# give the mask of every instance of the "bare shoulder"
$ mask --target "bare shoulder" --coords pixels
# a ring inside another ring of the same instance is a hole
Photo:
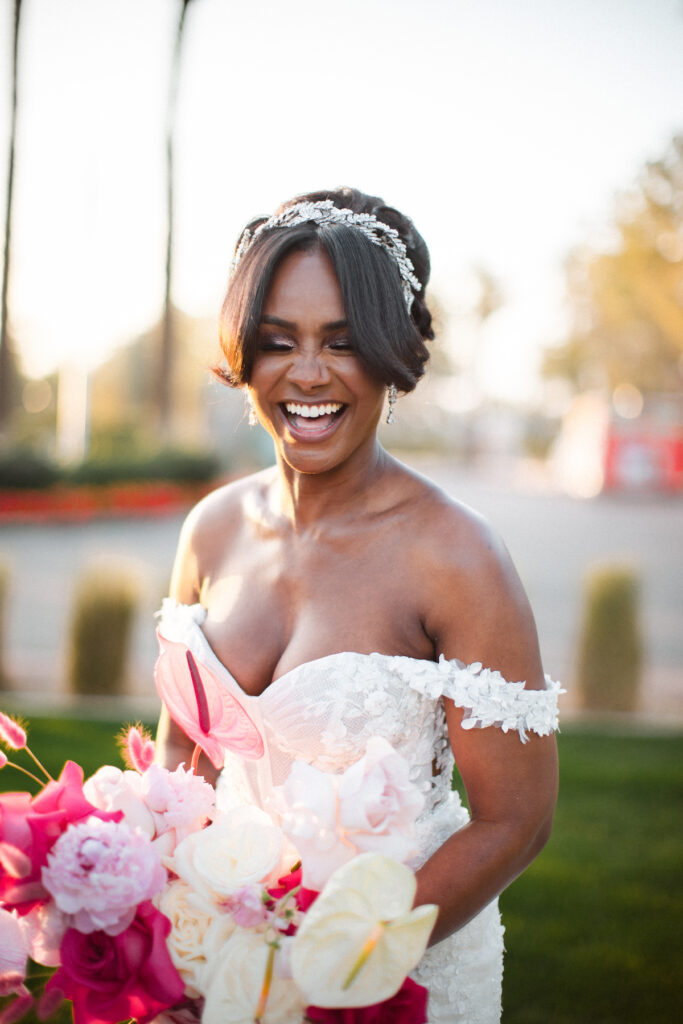
[[[228,483],[209,493],[190,511],[182,527],[171,582],[171,595],[180,601],[188,603],[199,600],[203,580],[218,560],[227,554],[231,545],[236,543],[243,529],[246,510],[257,502],[266,489],[272,474],[271,468]]]
[[[419,582],[424,628],[433,641],[437,653],[469,663],[480,661],[490,668],[498,669],[507,679],[523,679],[531,686],[541,686],[543,682],[535,623],[528,599],[503,539],[490,523],[480,514],[419,475],[411,474],[414,490],[411,515],[413,542],[410,547],[411,573]]]

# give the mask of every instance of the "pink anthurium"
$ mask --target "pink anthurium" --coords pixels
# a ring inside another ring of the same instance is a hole
[[[256,760],[263,755],[264,747],[261,735],[248,713],[213,672],[195,658],[185,644],[169,641],[157,631],[160,653],[154,672],[156,688],[170,715],[181,728],[205,753],[216,769],[223,767],[226,748],[246,758]]]

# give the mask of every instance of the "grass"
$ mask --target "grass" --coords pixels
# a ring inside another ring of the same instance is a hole
[[[506,933],[506,955],[503,1024],[657,1024],[678,1019],[681,989],[680,967],[683,948],[683,838],[681,832],[681,810],[683,806],[683,736],[621,736],[569,731],[559,736],[561,786],[553,836],[539,858],[500,898]]]
[[[683,841],[680,822],[683,803],[683,737],[614,735],[568,729],[560,735],[561,791],[553,836],[540,857],[500,898],[506,930],[506,959],[503,1024],[663,1024],[679,1018],[681,953],[683,942]],[[104,763],[120,764],[114,739],[120,724],[56,719],[35,719],[30,726],[30,743],[54,773],[68,756],[82,764],[88,774]],[[5,769],[0,777],[3,788],[24,788],[17,775]]]

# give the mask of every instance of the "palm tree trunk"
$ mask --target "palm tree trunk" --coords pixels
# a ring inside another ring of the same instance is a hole
[[[174,328],[172,301],[171,297],[174,247],[174,141],[183,33],[187,9],[191,0],[181,0],[181,7],[176,32],[169,87],[166,132],[166,176],[167,226],[164,305],[158,363],[156,373],[157,413],[160,435],[164,443],[168,442],[172,432],[174,368],[176,360],[176,340]]]
[[[13,196],[17,112],[18,48],[19,30],[21,10],[21,0],[14,0],[14,16],[12,74],[12,87],[10,141],[6,198],[2,287],[0,302],[0,435],[8,429],[13,403],[13,387],[15,379],[15,367],[8,335],[8,299],[11,241],[11,231]]]

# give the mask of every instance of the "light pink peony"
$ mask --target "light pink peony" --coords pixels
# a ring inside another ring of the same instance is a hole
[[[424,804],[424,798],[409,778],[408,764],[383,737],[375,736],[368,741],[365,756],[344,772],[338,783],[339,813],[340,824],[359,851],[380,852],[403,863],[415,852],[414,823]]]
[[[71,925],[86,935],[98,929],[115,936],[127,928],[135,916],[137,905],[159,892],[165,883],[167,875],[148,836],[122,822],[105,822],[92,817],[86,821],[69,827],[54,845],[42,874],[43,884],[53,897],[59,909],[69,916]]]
[[[86,781],[83,788],[84,795],[96,807],[104,811],[119,811],[123,813],[123,820],[131,827],[139,828],[152,839],[155,834],[156,828],[153,816],[147,806],[141,790],[141,776],[134,770],[123,771],[116,766],[104,765]]]
[[[274,807],[281,815],[281,828],[295,846],[303,863],[303,883],[307,888],[321,890],[333,872],[353,857],[357,851],[352,845],[344,843],[337,813],[337,800],[334,777],[301,761],[295,761],[284,785],[275,789]]]
[[[155,830],[155,840],[163,854],[171,854],[184,838],[203,827],[215,809],[215,789],[201,777],[181,766],[172,772],[154,763],[140,778],[140,792],[153,819]]]
[[[295,846],[302,860],[304,885],[313,889],[322,889],[332,873],[359,853],[374,850],[404,863],[414,852],[414,823],[425,801],[410,779],[407,762],[382,737],[372,737],[368,742],[365,755],[339,776],[330,775],[301,761],[294,762],[285,784],[276,788],[273,806],[280,813],[282,829]]]

